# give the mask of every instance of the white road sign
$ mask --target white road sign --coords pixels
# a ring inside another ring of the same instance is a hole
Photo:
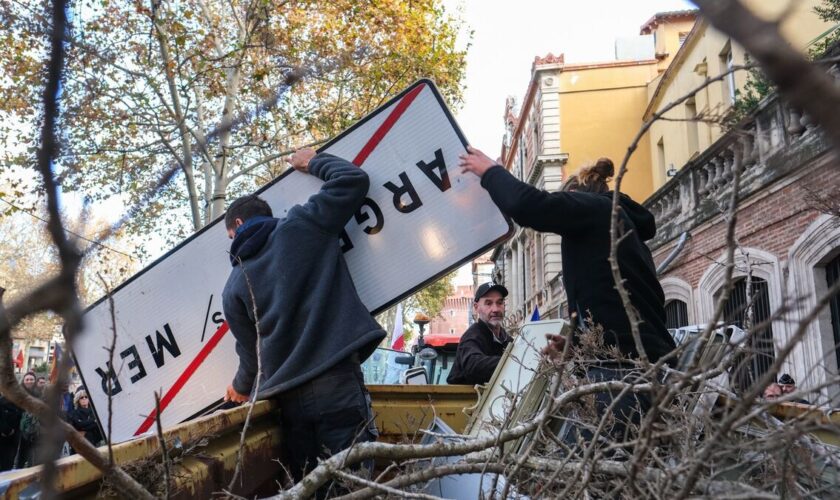
[[[349,223],[339,241],[357,289],[365,305],[375,314],[506,239],[512,229],[473,174],[462,174],[456,164],[467,143],[432,81],[420,80],[320,149],[351,161],[369,173],[371,185],[366,203]],[[155,429],[154,391],[161,393],[161,421],[167,427],[203,412],[220,400],[238,365],[233,339],[224,320],[220,295],[230,270],[229,243],[222,219],[210,224],[113,291],[117,347],[110,365],[108,351],[113,335],[110,304],[104,299],[90,307],[85,316],[86,329],[72,350],[102,425],[107,428],[108,380],[112,385],[112,442],[120,442]],[[259,191],[278,217],[317,192],[323,182],[313,176],[290,170]]]

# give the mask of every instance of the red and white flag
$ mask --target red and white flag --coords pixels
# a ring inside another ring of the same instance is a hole
[[[24,357],[23,348],[21,347],[16,358],[14,362],[18,369],[22,369],[24,361]]]
[[[404,351],[405,346],[404,343],[403,317],[402,310],[402,303],[398,303],[397,307],[394,328],[392,334],[392,342],[391,347],[393,350]]]

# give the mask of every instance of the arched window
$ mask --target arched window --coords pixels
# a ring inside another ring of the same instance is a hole
[[[746,355],[736,363],[735,385],[744,390],[767,371],[774,360],[775,354],[772,327],[768,320],[772,317],[769,298],[769,290],[767,282],[761,278],[753,277],[750,284],[745,276],[736,280],[724,308],[724,320],[725,324],[731,324],[752,332]]]
[[[840,367],[840,294],[835,294],[830,302],[830,308],[831,326],[833,334],[835,355],[837,360],[837,366]],[[825,270],[827,287],[830,288],[840,281],[840,255],[838,255],[826,264]]]
[[[666,321],[666,327],[672,329],[690,325],[689,324],[688,313],[688,305],[682,300],[675,299],[667,301],[665,305]]]
[[[830,286],[838,281],[838,255],[840,251],[840,227],[834,217],[825,214],[819,216],[803,232],[791,248],[788,256],[792,296],[798,298],[796,314],[800,319],[813,310],[819,297],[824,296]],[[808,332],[803,340],[791,353],[791,368],[799,387],[818,387],[823,402],[835,401],[840,395],[840,385],[832,382],[840,369],[840,355],[837,351],[837,343],[840,338],[840,312],[836,296],[826,309],[807,326]]]

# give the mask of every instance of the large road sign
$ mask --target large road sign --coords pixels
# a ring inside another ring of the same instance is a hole
[[[369,173],[371,185],[366,202],[347,226],[337,245],[341,245],[359,295],[373,314],[386,308],[504,240],[513,230],[474,175],[461,173],[456,163],[467,143],[432,81],[420,80],[324,146],[322,150],[349,160]],[[86,329],[72,350],[102,425],[107,428],[108,382],[112,383],[112,442],[120,442],[155,429],[154,390],[161,394],[161,421],[166,427],[185,420],[218,402],[239,363],[222,311],[220,295],[230,270],[229,242],[222,219],[214,221],[113,291],[116,338],[113,367],[108,354],[114,331],[109,302],[104,298],[89,308],[85,316]],[[278,218],[319,190],[322,181],[310,175],[289,171],[258,191]]]

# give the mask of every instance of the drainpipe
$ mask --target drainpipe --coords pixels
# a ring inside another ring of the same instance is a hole
[[[656,272],[657,277],[662,275],[663,273],[671,263],[680,253],[683,249],[687,240],[690,236],[689,232],[685,230],[681,235],[676,247],[672,251],[661,264],[657,267]]]

